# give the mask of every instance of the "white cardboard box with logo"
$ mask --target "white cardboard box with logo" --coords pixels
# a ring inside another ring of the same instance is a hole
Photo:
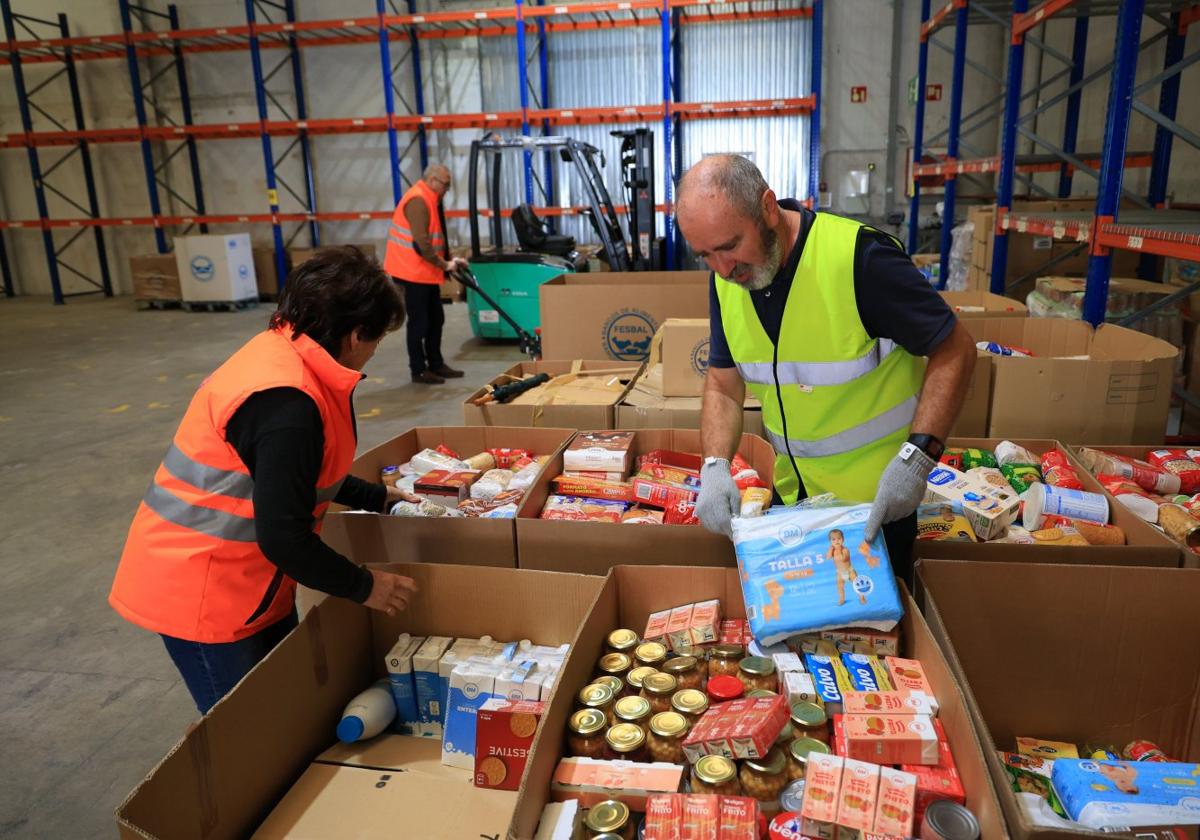
[[[182,296],[184,302],[235,302],[258,299],[257,279],[249,234],[177,236],[174,241]]]

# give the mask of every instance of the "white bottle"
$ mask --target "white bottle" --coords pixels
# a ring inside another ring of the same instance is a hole
[[[349,743],[373,737],[386,729],[396,716],[396,706],[391,692],[389,679],[382,679],[353,698],[345,708],[336,733],[340,741]]]

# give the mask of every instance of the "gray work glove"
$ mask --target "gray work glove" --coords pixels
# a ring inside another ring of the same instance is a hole
[[[864,538],[868,543],[875,538],[883,525],[903,518],[913,513],[925,497],[928,477],[936,463],[924,452],[907,441],[884,471],[879,481],[876,496],[865,529]]]
[[[732,538],[731,519],[740,512],[741,495],[732,477],[730,463],[727,459],[706,459],[701,471],[701,486],[695,509],[696,516],[709,531]]]

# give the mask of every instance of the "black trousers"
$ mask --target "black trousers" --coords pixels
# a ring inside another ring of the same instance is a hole
[[[417,283],[394,278],[403,287],[407,317],[407,343],[410,371],[414,377],[426,371],[436,371],[445,365],[441,350],[442,331],[445,317],[440,295],[441,287],[437,284]]]

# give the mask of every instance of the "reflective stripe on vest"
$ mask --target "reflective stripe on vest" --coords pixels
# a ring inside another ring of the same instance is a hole
[[[438,209],[440,199],[430,186],[420,179],[404,195],[394,211],[389,229],[383,268],[392,277],[419,284],[441,284],[445,278],[441,269],[427,260],[418,250],[404,210],[410,201],[420,201],[425,204],[429,214],[429,243],[435,253],[441,253],[445,244],[445,238]]]
[[[389,228],[388,240],[402,247],[417,250],[413,235],[410,229],[402,226],[395,222],[391,222]],[[444,239],[440,232],[435,232],[430,234],[430,243],[436,250],[444,243]]]
[[[828,386],[846,384],[873,371],[897,346],[892,340],[880,339],[865,354],[853,360],[828,362],[735,363],[744,381],[751,384],[774,385],[776,373],[780,385]]]
[[[806,440],[786,438],[767,429],[766,434],[773,447],[779,452],[789,451],[798,458],[817,458],[843,454],[868,445],[883,437],[908,428],[911,424],[917,404],[917,396],[913,397],[865,422],[839,433],[817,440]]]

